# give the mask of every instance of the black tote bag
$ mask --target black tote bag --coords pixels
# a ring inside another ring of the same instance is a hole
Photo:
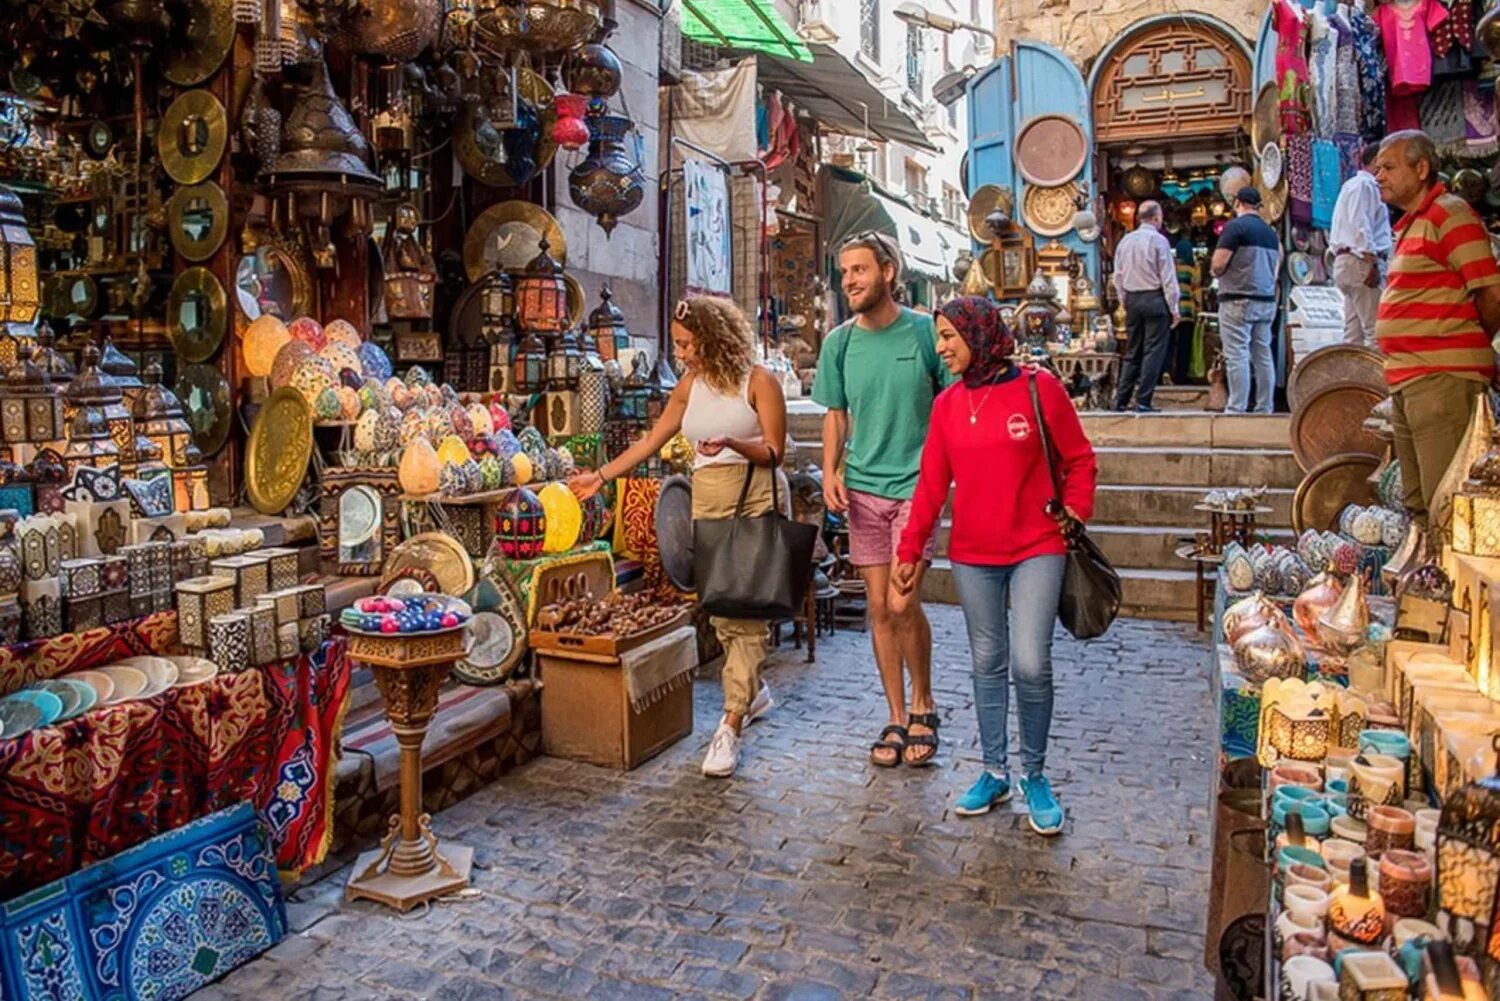
[[[1104,634],[1118,615],[1122,594],[1119,576],[1107,558],[1087,534],[1082,524],[1071,518],[1064,518],[1063,531],[1068,549],[1058,611],[1058,619],[1073,637],[1083,640],[1095,638]],[[1031,399],[1052,487],[1053,504],[1058,511],[1064,510],[1058,489],[1057,474],[1039,400],[1035,371],[1028,374]]]
[[[801,616],[812,572],[812,555],[819,527],[790,520],[781,513],[774,454],[771,468],[772,488],[772,510],[757,517],[744,517],[744,508],[756,467],[749,464],[733,518],[696,520],[693,525],[695,577],[700,603],[712,615],[733,619],[778,620]]]

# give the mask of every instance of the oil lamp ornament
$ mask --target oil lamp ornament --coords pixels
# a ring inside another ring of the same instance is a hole
[[[644,198],[645,180],[639,165],[625,149],[625,138],[635,124],[625,116],[603,114],[590,118],[589,125],[591,137],[588,156],[569,173],[569,192],[576,206],[594,217],[607,234],[617,225],[619,218],[635,210]]]

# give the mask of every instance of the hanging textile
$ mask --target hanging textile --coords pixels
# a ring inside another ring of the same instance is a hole
[[[1374,20],[1358,6],[1349,9],[1349,20],[1354,36],[1355,55],[1360,91],[1360,123],[1359,130],[1366,141],[1377,141],[1385,135],[1386,79],[1386,65]]]
[[[1439,82],[1420,96],[1419,126],[1428,135],[1440,152],[1451,155],[1463,150],[1467,137],[1466,117],[1462,82],[1457,80],[1445,80]]]
[[[1341,155],[1338,147],[1333,141],[1315,138],[1312,142],[1312,181],[1311,214],[1313,227],[1326,230],[1331,227],[1336,200],[1343,180]]]
[[[682,82],[669,88],[672,135],[709,150],[731,163],[756,160],[756,105],[757,60],[750,56],[731,69],[714,72],[684,73]],[[674,167],[681,166],[684,155],[680,148],[673,147]]]
[[[1337,97],[1336,84],[1337,36],[1328,17],[1319,8],[1308,11],[1310,48],[1309,69],[1310,92],[1312,99],[1312,121],[1314,134],[1328,139],[1334,134]]]
[[[1335,81],[1336,99],[1334,121],[1334,134],[1358,134],[1360,126],[1360,93],[1358,64],[1356,54],[1355,33],[1349,20],[1341,13],[1332,18],[1332,26],[1337,35],[1335,63]]]
[[[1308,104],[1309,69],[1306,57],[1309,39],[1309,26],[1305,12],[1288,0],[1274,0],[1274,25],[1278,40],[1275,61],[1281,123],[1284,134],[1289,135],[1305,132],[1309,127]]]
[[[1495,92],[1491,89],[1481,88],[1476,80],[1464,81],[1465,157],[1490,157],[1500,151],[1500,144],[1497,139]]]
[[[1289,210],[1293,224],[1310,225],[1312,220],[1313,176],[1313,164],[1312,159],[1313,137],[1306,133],[1286,137],[1286,169],[1288,180]]]

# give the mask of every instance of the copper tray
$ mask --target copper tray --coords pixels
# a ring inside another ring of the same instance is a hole
[[[1295,412],[1303,399],[1314,395],[1327,385],[1340,382],[1353,382],[1368,386],[1384,395],[1388,392],[1383,372],[1383,362],[1379,353],[1362,345],[1344,344],[1340,343],[1318,348],[1304,357],[1295,365],[1287,386],[1288,401]]]
[[[1251,144],[1253,149],[1260,150],[1268,143],[1278,142],[1281,137],[1278,88],[1274,82],[1267,82],[1261,88],[1256,97],[1251,120]]]
[[[1045,187],[1058,187],[1074,179],[1083,169],[1087,161],[1090,145],[1077,121],[1061,113],[1035,116],[1023,125],[1015,139],[1015,160],[1019,172],[1030,184]]]
[[[1382,464],[1380,459],[1364,453],[1343,453],[1328,457],[1306,475],[1295,493],[1292,506],[1292,521],[1294,529],[1299,535],[1310,527],[1324,532],[1335,530],[1341,512],[1349,504],[1372,505],[1379,502],[1368,477]]]
[[[548,252],[561,266],[566,266],[568,254],[567,242],[561,227],[555,218],[541,206],[521,200],[512,200],[493,205],[480,214],[471,225],[464,239],[463,252],[465,270],[470,282],[477,282],[495,268],[513,271],[523,271],[540,252],[539,243],[544,235],[549,245]]]
[[[246,449],[246,484],[248,496],[256,510],[266,515],[280,515],[293,500],[305,477],[313,447],[312,412],[303,394],[293,387],[282,387],[274,392],[257,415]]]
[[[1304,399],[1293,414],[1290,432],[1290,445],[1298,462],[1304,471],[1310,471],[1331,456],[1347,453],[1366,454],[1378,460],[1385,454],[1385,442],[1364,428],[1364,424],[1374,406],[1386,397],[1384,393],[1361,382],[1343,381],[1328,384]]]
[[[431,575],[441,593],[457,597],[468,593],[474,587],[475,577],[473,565],[463,546],[450,536],[439,532],[429,532],[416,535],[398,545],[392,552],[386,565],[382,583],[389,583],[408,570],[421,571]]]
[[[1015,201],[1012,189],[992,184],[984,184],[977,189],[968,204],[966,212],[970,235],[978,242],[987,246],[991,243],[994,237],[985,224],[985,219],[998,208],[1013,218],[1015,213]]]

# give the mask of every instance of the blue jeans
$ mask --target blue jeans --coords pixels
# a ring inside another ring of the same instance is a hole
[[[953,563],[952,571],[964,612],[972,652],[974,695],[985,767],[998,772],[1007,770],[1009,686],[1013,668],[1019,710],[1022,764],[1028,776],[1043,772],[1053,704],[1051,645],[1066,560],[1061,554],[1034,557],[1012,566],[990,566]]]
[[[1227,409],[1228,413],[1244,413],[1249,410],[1252,370],[1255,390],[1254,412],[1269,413],[1273,412],[1273,395],[1276,383],[1275,364],[1272,346],[1272,325],[1277,314],[1277,303],[1246,300],[1220,301],[1219,327],[1229,399]]]

